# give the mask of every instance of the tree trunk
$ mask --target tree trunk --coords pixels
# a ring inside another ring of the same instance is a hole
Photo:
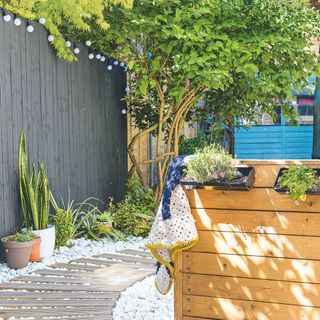
[[[320,78],[317,77],[316,82],[315,96],[314,111],[313,133],[313,141],[312,158],[315,159],[320,159]]]

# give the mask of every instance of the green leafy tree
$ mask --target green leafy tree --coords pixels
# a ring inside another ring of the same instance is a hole
[[[98,46],[118,59],[126,61],[131,73],[131,89],[127,99],[132,117],[140,131],[132,140],[128,149],[133,166],[131,172],[136,171],[142,178],[141,167],[147,162],[139,163],[134,154],[134,147],[139,138],[151,132],[157,139],[156,155],[153,161],[157,164],[159,181],[158,190],[158,201],[162,193],[163,183],[171,158],[178,154],[178,143],[185,121],[196,112],[195,104],[204,93],[211,104],[212,111],[227,119],[236,116],[251,117],[257,104],[266,112],[270,112],[276,98],[286,100],[291,98],[291,89],[297,85],[303,87],[311,74],[318,74],[316,53],[311,50],[311,40],[319,35],[319,14],[308,5],[306,1],[274,0],[176,0],[168,1],[136,0],[131,11],[118,6],[107,12],[106,19],[111,26],[105,35],[96,29],[94,33]],[[225,105],[218,97],[224,97]],[[164,151],[161,146],[164,141]]]
[[[232,119],[236,116],[251,117],[258,104],[263,112],[270,112],[275,99],[290,100],[293,86],[304,87],[310,74],[319,74],[316,51],[311,50],[313,39],[318,37],[320,16],[309,4],[306,0],[178,0],[135,0],[132,9],[128,10],[129,2],[121,1],[128,6],[119,6],[120,1],[111,2],[94,1],[97,5],[83,1],[47,1],[38,1],[34,2],[32,12],[38,12],[37,17],[43,14],[39,8],[46,7],[47,17],[57,17],[54,23],[61,34],[72,35],[79,40],[93,39],[95,49],[126,62],[130,71],[130,91],[127,98],[130,113],[140,131],[132,138],[128,150],[133,165],[129,173],[137,172],[147,191],[147,184],[143,180],[141,166],[154,161],[157,167],[159,182],[157,192],[157,201],[161,197],[164,181],[171,158],[179,153],[179,140],[186,120],[196,118],[197,112],[196,101],[205,95],[211,110],[221,119]],[[139,138],[150,133],[156,137],[157,145],[155,159],[139,163],[134,154],[134,148]],[[55,5],[59,8],[66,8],[57,12]],[[29,1],[24,1],[26,6]]]
[[[65,36],[74,36],[76,39],[78,33],[84,33],[89,31],[93,28],[97,28],[101,31],[106,31],[109,25],[105,18],[105,12],[110,5],[122,5],[127,8],[131,8],[132,0],[79,0],[0,0],[0,7],[19,15],[28,20],[38,20],[45,17],[45,26],[48,30],[50,34],[54,36],[54,41],[51,42],[52,46],[56,49],[58,56],[68,61],[74,61],[76,58],[73,53],[65,44]]]

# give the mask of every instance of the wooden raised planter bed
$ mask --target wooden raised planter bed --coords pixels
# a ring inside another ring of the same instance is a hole
[[[175,264],[175,320],[197,320],[215,319],[238,320],[320,320],[320,196],[309,195],[306,202],[297,204],[286,195],[277,193],[273,188],[279,169],[303,162],[310,167],[320,168],[320,160],[300,161],[250,160],[239,162],[239,165],[254,166],[256,173],[254,188],[250,191],[237,191],[215,190],[209,187],[186,190],[197,226],[200,239],[198,244],[189,250],[178,255]]]

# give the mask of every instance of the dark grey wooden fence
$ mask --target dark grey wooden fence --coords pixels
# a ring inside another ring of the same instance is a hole
[[[120,113],[125,106],[121,100],[126,85],[124,72],[119,68],[114,68],[111,72],[106,69],[106,62],[88,60],[88,49],[84,46],[80,46],[79,62],[67,63],[56,58],[55,52],[48,43],[46,30],[40,25],[36,24],[34,33],[27,33],[25,22],[19,27],[14,26],[12,22],[6,24],[1,17],[0,22],[0,236],[4,236],[19,226],[22,220],[20,210],[17,163],[18,159],[19,137],[22,130],[26,132],[30,159],[44,163],[53,189],[57,196],[59,191],[66,200],[70,187],[71,197],[77,201],[81,201],[90,196],[96,197],[106,202],[109,197],[121,198],[124,192],[127,169],[126,140],[126,117]]]

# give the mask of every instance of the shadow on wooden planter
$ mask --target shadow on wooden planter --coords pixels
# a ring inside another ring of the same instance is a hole
[[[204,320],[213,319],[236,320],[244,319],[285,320],[316,320],[320,318],[320,197],[312,195],[308,196],[308,201],[297,204],[286,195],[277,193],[274,189],[274,182],[281,167],[305,163],[309,167],[320,167],[320,161],[264,161],[239,161],[239,165],[254,166],[256,171],[255,184],[251,192],[195,188],[186,191],[199,235],[199,242],[192,248],[177,255],[175,262],[175,320]]]

